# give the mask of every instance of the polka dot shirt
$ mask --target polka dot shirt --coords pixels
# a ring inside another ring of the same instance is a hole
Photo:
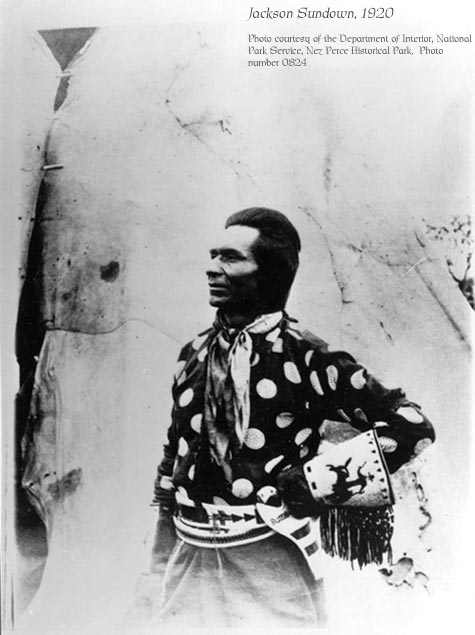
[[[205,388],[209,346],[216,334],[214,328],[207,330],[185,346],[179,356],[174,378],[172,419],[156,485],[156,499],[160,500],[164,482],[168,493],[171,487],[183,487],[192,500],[234,505],[255,503],[257,491],[263,486],[273,483],[276,471],[303,463],[317,454],[325,422],[327,430],[329,421],[342,421],[359,431],[375,428],[389,469],[393,472],[432,443],[435,437],[433,428],[418,406],[407,399],[402,390],[388,390],[346,352],[329,352],[326,344],[308,331],[301,329],[298,323],[284,316],[280,323],[267,334],[252,334],[253,350],[250,362],[250,422],[241,448],[231,459],[231,478],[226,478],[220,466],[214,462],[203,441],[202,431]]]

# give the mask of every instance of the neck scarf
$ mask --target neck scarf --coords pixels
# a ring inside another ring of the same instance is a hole
[[[204,406],[204,426],[208,437],[210,454],[222,469],[228,482],[232,481],[231,459],[242,446],[249,426],[250,412],[250,371],[253,348],[252,334],[266,334],[279,324],[283,316],[283,311],[262,315],[241,330],[230,328],[226,325],[218,314],[215,324],[217,333],[209,347]]]

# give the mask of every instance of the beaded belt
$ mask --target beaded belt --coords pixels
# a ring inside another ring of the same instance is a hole
[[[258,541],[270,537],[276,532],[266,525],[258,514],[254,505],[233,506],[194,502],[181,492],[177,490],[176,497],[178,509],[178,516],[174,518],[177,536],[187,543],[196,546],[213,548],[218,547],[229,547],[243,545]]]

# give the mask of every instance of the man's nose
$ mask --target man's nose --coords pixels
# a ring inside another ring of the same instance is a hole
[[[209,263],[206,270],[206,275],[209,277],[215,277],[223,274],[224,272],[222,265],[219,259],[220,258],[213,258]]]

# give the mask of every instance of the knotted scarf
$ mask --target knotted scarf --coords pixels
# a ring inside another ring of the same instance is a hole
[[[227,480],[232,481],[231,459],[242,446],[249,426],[250,412],[250,372],[253,349],[252,334],[265,334],[275,328],[282,319],[284,313],[280,311],[262,315],[241,330],[228,327],[218,313],[215,325],[217,332],[209,347],[204,404],[204,427],[207,433],[210,453],[218,465],[222,468]]]

